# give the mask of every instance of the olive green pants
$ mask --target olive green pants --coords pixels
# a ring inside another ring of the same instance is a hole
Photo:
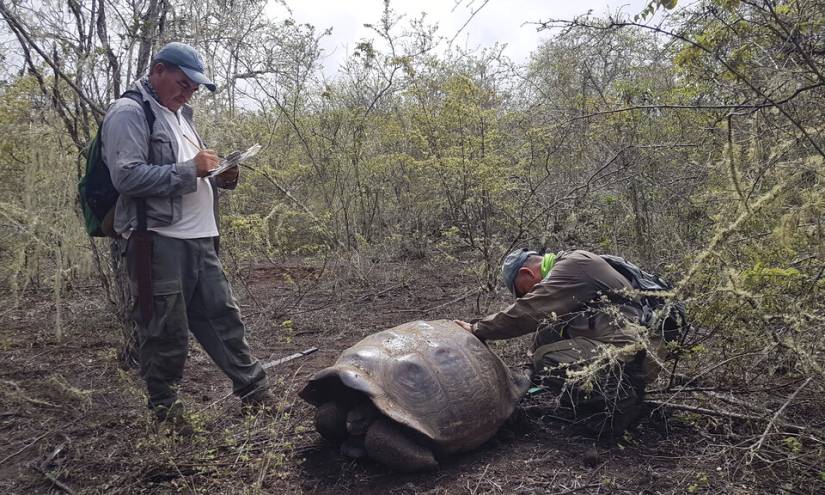
[[[213,238],[176,239],[154,234],[152,249],[152,266],[153,312],[150,321],[142,321],[137,300],[133,309],[133,317],[138,325],[139,355],[141,375],[147,385],[149,407],[158,411],[158,406],[170,407],[177,400],[177,387],[181,380],[187,355],[190,331],[213,360],[232,382],[234,394],[242,396],[265,385],[265,373],[260,363],[251,355],[245,336],[245,330],[236,301],[215,250]],[[127,266],[133,294],[137,294],[137,269],[133,243],[129,242],[126,249]]]
[[[580,337],[562,340],[542,346],[534,351],[534,380],[551,391],[560,395],[560,405],[570,408],[577,419],[596,435],[618,435],[638,421],[646,410],[643,403],[645,386],[647,381],[645,371],[646,355],[643,350],[627,362],[608,365],[595,371],[586,387],[574,382],[572,386],[568,383],[569,373],[579,371],[594,362],[605,344],[591,339]]]

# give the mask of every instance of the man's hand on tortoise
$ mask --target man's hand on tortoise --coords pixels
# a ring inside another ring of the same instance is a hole
[[[454,322],[455,323],[465,330],[471,333],[473,333],[473,325],[465,321],[455,319],[457,320],[453,320]]]

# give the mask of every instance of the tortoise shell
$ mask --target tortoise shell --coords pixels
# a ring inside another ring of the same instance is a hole
[[[450,320],[409,322],[371,335],[344,351],[333,365],[315,373],[299,394],[306,401],[317,406],[341,396],[342,387],[365,394],[385,416],[427,437],[439,453],[445,454],[473,449],[488,440],[511,414],[529,385],[528,377],[510,372],[503,362],[478,339]]]

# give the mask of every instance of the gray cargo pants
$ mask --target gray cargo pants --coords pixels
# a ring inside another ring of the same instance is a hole
[[[232,381],[234,394],[243,396],[265,385],[265,373],[260,363],[251,355],[245,336],[245,330],[236,301],[215,250],[213,238],[176,239],[154,234],[153,239],[152,260],[153,313],[150,322],[142,321],[137,301],[133,310],[133,317],[138,324],[139,354],[141,375],[147,384],[149,407],[157,411],[159,406],[170,407],[177,400],[177,386],[181,380],[187,354],[190,330],[211,358]],[[133,243],[129,242],[126,249],[127,266],[132,292],[136,295],[136,266]]]

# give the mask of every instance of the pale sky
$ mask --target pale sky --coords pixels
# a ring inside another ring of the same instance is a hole
[[[592,9],[594,14],[614,13],[619,10],[632,16],[640,12],[650,0],[489,0],[455,39],[454,45],[470,48],[491,46],[494,42],[505,43],[509,46],[503,53],[516,62],[525,62],[547,33],[536,33],[536,26],[524,23],[554,18],[559,19],[571,19]],[[366,23],[378,24],[383,8],[383,0],[286,0],[292,10],[295,21],[314,25],[319,33],[330,26],[333,33],[322,41],[325,73],[330,76],[334,74],[341,63],[361,39],[374,37],[374,33],[362,25]],[[393,0],[391,4],[392,9],[406,17],[400,23],[406,25],[425,11],[428,24],[438,22],[439,34],[449,40],[457,33],[473,12],[484,4],[484,0]],[[268,7],[268,13],[274,17],[284,18],[286,10],[273,2]]]

